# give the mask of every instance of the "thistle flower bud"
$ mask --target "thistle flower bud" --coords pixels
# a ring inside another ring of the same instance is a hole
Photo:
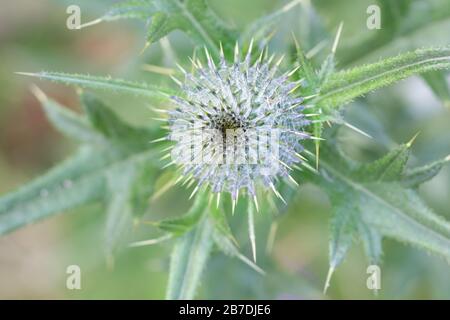
[[[278,76],[278,68],[282,59],[273,64],[273,58],[264,58],[263,52],[255,62],[251,63],[251,47],[242,61],[236,46],[234,63],[228,63],[222,53],[217,65],[205,48],[207,66],[203,66],[199,61],[193,61],[194,71],[190,73],[181,68],[184,75],[184,81],[178,81],[184,95],[171,97],[177,108],[169,112],[169,139],[177,142],[172,150],[173,161],[183,167],[183,176],[190,176],[196,180],[197,188],[205,184],[209,185],[214,193],[229,192],[234,200],[241,189],[254,197],[258,184],[273,189],[275,193],[274,184],[280,177],[288,177],[291,166],[301,160],[299,154],[303,149],[301,140],[310,138],[302,129],[309,123],[304,114],[303,99],[294,93],[302,82],[292,82],[288,80],[292,72],[287,72]]]

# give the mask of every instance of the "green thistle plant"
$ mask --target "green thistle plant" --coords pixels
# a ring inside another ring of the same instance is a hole
[[[168,137],[160,127],[138,128],[125,123],[93,95],[83,91],[80,95],[86,116],[78,115],[60,106],[37,88],[33,89],[51,122],[64,134],[83,144],[77,154],[25,187],[0,198],[0,235],[68,209],[93,201],[105,200],[108,215],[105,240],[106,255],[111,258],[130,233],[133,222],[140,221],[146,209],[148,198],[161,190],[154,190],[153,181],[162,169],[173,172],[156,161],[157,144],[149,144],[150,140],[167,144],[166,152],[173,149],[179,154],[186,146],[180,136],[200,122],[200,126],[215,130],[208,144],[202,146],[203,150],[217,149],[217,137],[223,146],[225,130],[260,128],[267,130],[281,130],[279,167],[263,175],[258,164],[183,164],[183,169],[174,174],[167,186],[180,182],[192,188],[193,205],[184,216],[151,223],[164,233],[160,238],[137,242],[133,246],[153,244],[175,238],[170,270],[167,299],[189,299],[194,297],[212,249],[216,247],[226,254],[237,258],[261,274],[265,273],[256,263],[255,211],[282,211],[295,197],[296,181],[312,182],[322,187],[330,197],[333,213],[330,236],[330,271],[326,284],[328,288],[331,275],[342,261],[356,238],[361,239],[370,263],[380,263],[383,237],[389,237],[410,244],[450,260],[450,223],[432,212],[417,195],[416,187],[434,177],[450,159],[445,158],[420,168],[407,168],[412,141],[395,148],[382,158],[371,163],[356,163],[343,152],[338,141],[338,127],[345,126],[365,135],[364,131],[345,121],[342,115],[343,107],[357,98],[411,76],[450,68],[450,47],[419,49],[373,63],[336,71],[336,53],[342,28],[341,23],[328,55],[319,68],[301,46],[303,41],[289,40],[288,59],[273,63],[264,50],[254,55],[251,47],[256,43],[263,50],[270,42],[271,28],[300,1],[293,1],[278,11],[257,21],[241,32],[229,27],[214,14],[205,0],[130,0],[115,6],[102,17],[89,24],[133,17],[147,22],[147,47],[175,30],[184,31],[198,46],[207,48],[205,58],[193,58],[194,72],[187,72],[180,66],[182,81],[176,80],[180,88],[159,87],[149,84],[105,77],[48,72],[22,74],[91,90],[103,90],[144,97],[153,102],[162,102],[175,108],[160,110],[166,115]],[[236,215],[248,217],[248,232],[253,254],[253,262],[240,252],[229,223],[228,208],[234,212],[240,189],[247,190]],[[254,152],[248,140],[232,147],[245,157]],[[231,207],[226,199],[219,201],[222,192],[231,194]],[[245,57],[240,58],[236,43],[246,52]],[[379,44],[386,43],[389,39],[379,38]],[[260,190],[256,189],[257,183],[265,186]],[[277,73],[277,67],[286,72]],[[221,155],[230,158],[224,150]],[[309,6],[305,12],[314,10]]]

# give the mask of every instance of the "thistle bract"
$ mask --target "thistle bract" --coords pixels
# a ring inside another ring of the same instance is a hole
[[[170,131],[169,139],[177,142],[172,150],[172,160],[183,167],[183,176],[195,179],[197,183],[196,191],[202,184],[208,184],[213,192],[229,192],[235,200],[241,188],[250,195],[255,197],[256,187],[261,184],[276,191],[273,184],[281,177],[289,177],[289,171],[292,165],[302,160],[299,154],[303,149],[300,140],[310,138],[302,129],[309,123],[304,113],[303,99],[294,93],[301,83],[289,81],[292,71],[280,75],[278,71],[281,59],[274,63],[272,58],[265,58],[263,53],[252,63],[251,44],[245,58],[241,60],[237,45],[235,51],[234,62],[230,63],[225,60],[223,52],[217,64],[210,56],[206,50],[207,66],[203,66],[200,61],[194,61],[192,74],[180,68],[184,74],[184,81],[179,83],[182,88],[183,95],[171,97],[177,109],[170,111],[169,126]]]

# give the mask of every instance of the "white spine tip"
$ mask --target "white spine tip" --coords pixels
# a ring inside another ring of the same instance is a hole
[[[342,21],[339,25],[337,33],[335,38],[334,41],[332,49],[332,50],[333,55],[336,51],[338,46],[342,31],[344,23]]]
[[[328,272],[324,287],[323,292],[324,296],[326,294],[330,285],[331,278],[334,272],[334,267],[330,267],[328,271]]]
[[[34,96],[38,99],[41,104],[47,101],[48,99],[44,92],[37,86],[33,84],[33,85],[30,86],[30,89]]]

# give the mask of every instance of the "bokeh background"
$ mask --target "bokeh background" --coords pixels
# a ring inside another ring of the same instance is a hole
[[[66,29],[66,7],[71,4],[81,5],[83,22],[99,17],[114,1],[0,0],[0,194],[7,193],[38,176],[69,155],[77,146],[52,128],[29,88],[32,83],[36,84],[51,97],[70,108],[80,110],[75,89],[17,75],[16,71],[36,72],[43,70],[99,74],[166,83],[167,79],[142,71],[143,63],[172,67],[173,63],[156,43],[140,56],[146,38],[142,23],[127,21],[101,24],[77,31]],[[0,299],[83,299],[87,298],[160,299],[164,297],[171,243],[148,247],[125,250],[116,257],[114,267],[108,267],[102,249],[102,238],[104,215],[101,204],[91,204],[14,232],[0,238]],[[367,264],[360,245],[356,245],[334,276],[327,297],[321,294],[328,267],[328,224],[330,209],[327,197],[315,186],[304,184],[286,213],[278,221],[278,230],[272,251],[266,255],[264,249],[270,217],[260,217],[260,231],[257,236],[262,264],[269,270],[269,276],[261,277],[237,260],[214,254],[206,270],[198,296],[202,298],[359,299],[373,299],[374,295],[366,288]],[[366,161],[421,132],[413,147],[413,164],[423,164],[450,154],[450,102],[436,96],[422,78],[415,77],[354,102],[345,115],[353,123],[371,133],[376,139],[372,140],[344,131],[347,151],[357,159]],[[355,58],[353,49],[373,35],[366,27],[366,7],[376,1],[330,0],[312,0],[313,4],[329,32],[333,34],[341,20],[345,25],[338,56],[345,66],[371,61],[409,48],[448,44],[450,31],[450,15],[443,15],[413,31],[394,37],[389,42]],[[390,240],[384,240],[385,251],[382,268],[382,288],[379,297],[389,299],[450,299],[450,270],[446,261]],[[287,2],[278,0],[210,0],[211,5],[224,19],[238,27],[243,27],[254,19],[283,6]],[[450,169],[445,167],[438,176],[421,187],[420,192],[428,205],[441,215],[450,220]],[[276,52],[284,52],[292,30],[312,46],[320,40],[317,29],[304,29],[301,8],[296,8],[289,13],[272,41],[271,49]],[[133,98],[100,94],[129,123],[144,124],[153,116],[146,107],[146,102]],[[150,218],[154,219],[182,213],[188,206],[188,191],[181,189],[172,189],[151,203]],[[194,47],[183,34],[176,32],[168,37],[178,61],[185,62]],[[72,264],[80,265],[82,272],[82,290],[66,290],[66,267]],[[151,227],[142,226],[137,233],[137,240],[152,236]],[[248,244],[244,240],[242,251],[249,256]],[[421,5],[414,9],[421,15]]]

